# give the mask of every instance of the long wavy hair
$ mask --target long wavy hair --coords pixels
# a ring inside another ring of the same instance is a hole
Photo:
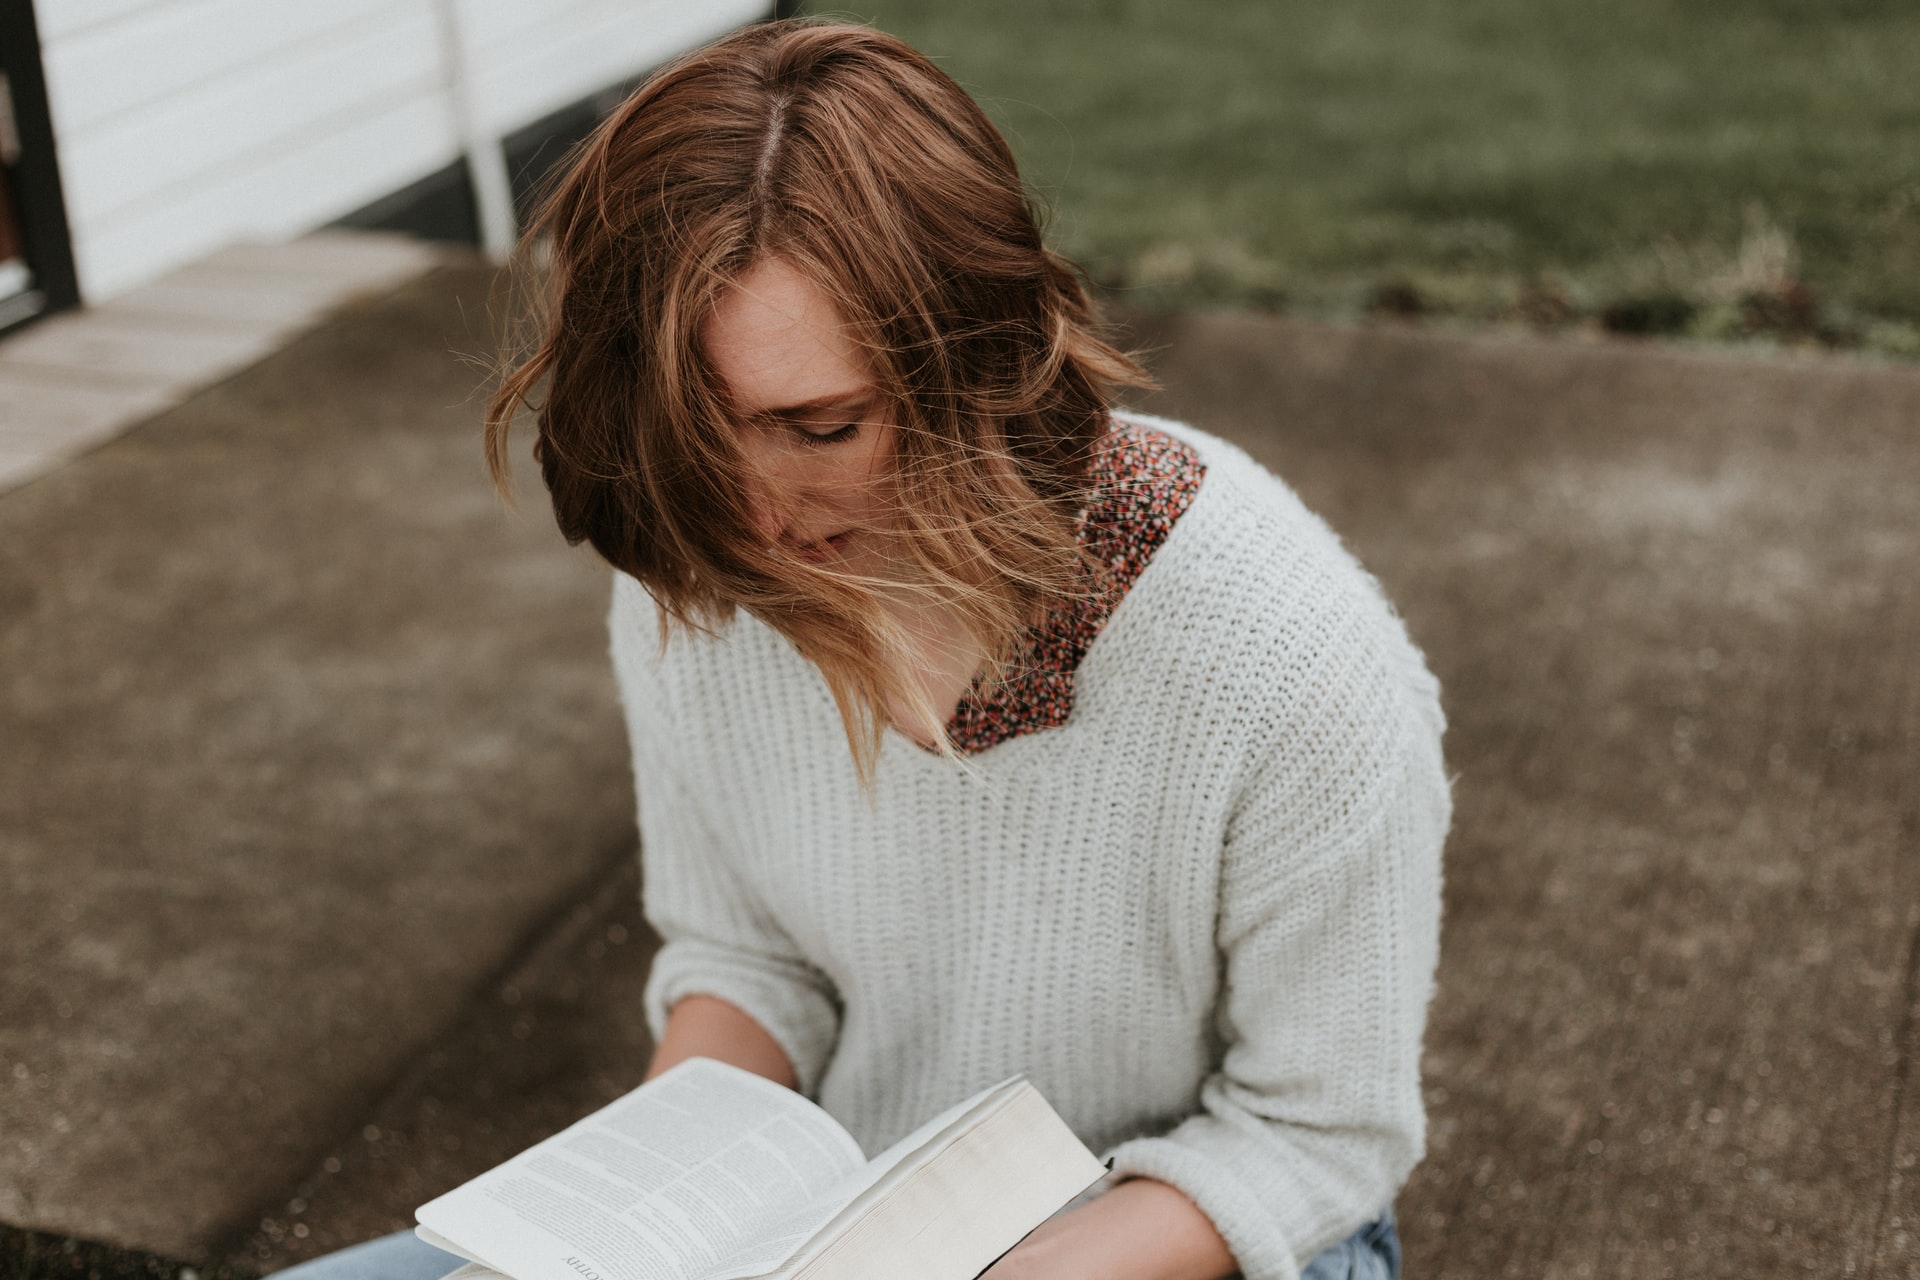
[[[538,421],[534,451],[562,533],[641,581],[662,609],[663,633],[718,630],[743,608],[783,634],[821,670],[836,699],[860,775],[870,778],[891,703],[946,721],[913,680],[905,638],[880,589],[925,591],[954,612],[997,672],[1050,605],[1088,586],[1075,535],[1091,455],[1118,387],[1150,385],[1141,368],[1100,336],[1093,307],[1077,270],[1046,247],[1007,143],[969,96],[929,60],[893,37],[856,25],[789,21],[753,25],[679,59],[649,78],[575,152],[529,224],[520,257],[538,262],[528,337],[509,360],[487,411],[486,457],[497,484],[506,487],[508,429],[524,406]],[[751,519],[749,470],[699,341],[702,325],[731,284],[767,256],[780,256],[837,305],[895,423],[896,581],[879,585],[770,544]]]

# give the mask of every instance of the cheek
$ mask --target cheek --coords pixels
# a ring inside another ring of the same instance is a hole
[[[879,434],[859,459],[853,469],[857,475],[857,485],[863,492],[869,506],[881,506],[890,501],[895,460],[891,430]]]
[[[890,425],[883,425],[869,434],[860,462],[863,472],[869,480],[883,481],[890,477],[895,466],[896,430]]]

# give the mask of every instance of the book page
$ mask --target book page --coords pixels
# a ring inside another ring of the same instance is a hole
[[[794,1211],[783,1222],[769,1227],[765,1236],[716,1264],[711,1280],[761,1275],[777,1268],[791,1270],[818,1252],[833,1235],[890,1181],[889,1175],[904,1162],[940,1148],[944,1141],[993,1110],[1021,1081],[1017,1076],[951,1106],[893,1144],[879,1156]]]
[[[980,1124],[1028,1088],[1023,1077],[1013,1077],[953,1105],[895,1143],[854,1176],[815,1203],[814,1212],[823,1214],[781,1272],[789,1275],[811,1261],[915,1169],[932,1159],[959,1137]]]
[[[510,1280],[512,1279],[478,1262],[468,1262],[441,1278],[444,1280]]]
[[[894,1280],[905,1274],[917,1280],[970,1280],[1105,1172],[1103,1167],[1035,1090],[1023,1083],[1014,1093],[895,1167],[897,1171],[850,1223],[837,1223],[820,1248],[781,1272],[783,1280]]]
[[[418,1211],[420,1225],[467,1256],[521,1280],[732,1280],[777,1269],[793,1251],[779,1239],[789,1220],[816,1202],[822,1188],[842,1185],[865,1165],[862,1151],[828,1114],[791,1091],[749,1073],[705,1059],[693,1059]]]
[[[903,1160],[935,1144],[944,1132],[962,1122],[975,1123],[1010,1098],[1025,1077],[1015,1076],[965,1099],[930,1119],[895,1143],[868,1164],[873,1181],[877,1181]]]

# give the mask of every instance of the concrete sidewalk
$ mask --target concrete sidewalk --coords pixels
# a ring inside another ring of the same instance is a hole
[[[237,244],[100,305],[54,316],[0,340],[0,493],[28,481],[280,348],[329,313],[361,297],[381,295],[432,267],[442,256],[438,250],[412,238],[384,233],[323,231],[280,244]]]
[[[1231,433],[1292,481],[1379,573],[1443,682],[1457,797],[1439,989],[1428,1040],[1432,1151],[1401,1205],[1411,1273],[1422,1277],[1920,1275],[1920,1135],[1913,1089],[1920,882],[1920,371],[1840,361],[1714,357],[1649,346],[1438,337],[1390,329],[1342,333],[1248,317],[1172,321],[1150,330],[1172,407]]]
[[[0,840],[7,889],[0,917],[0,1220],[201,1260],[235,1251],[446,1035],[468,1005],[633,854],[630,784],[603,652],[604,575],[560,545],[541,515],[504,516],[483,475],[473,430],[480,360],[490,348],[482,269],[442,273],[338,319],[242,373],[0,500]]]
[[[636,1002],[650,946],[633,907],[631,789],[603,654],[604,575],[553,535],[526,471],[522,517],[501,515],[481,473],[475,431],[488,273],[452,267],[342,316],[265,361],[0,501],[0,1105],[0,1222],[239,1268],[274,1266],[405,1223],[413,1206],[637,1081],[647,1049]],[[1758,361],[1640,347],[1349,331],[1226,315],[1140,323],[1169,391],[1155,404],[1239,440],[1289,478],[1383,579],[1445,684],[1459,807],[1429,1061],[1433,1151],[1400,1206],[1411,1275],[1920,1275],[1913,1063],[1920,854],[1920,372],[1832,360]]]

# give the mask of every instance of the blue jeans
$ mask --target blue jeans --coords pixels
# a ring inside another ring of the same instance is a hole
[[[306,1262],[278,1273],[271,1280],[438,1280],[461,1264],[462,1260],[419,1240],[410,1230],[380,1238]],[[1391,1206],[1379,1218],[1314,1258],[1302,1271],[1301,1280],[1400,1280],[1401,1250]]]
[[[408,1230],[381,1237],[319,1257],[274,1274],[271,1280],[437,1280],[465,1263],[462,1259],[421,1241],[412,1231]]]
[[[1316,1256],[1302,1269],[1301,1280],[1401,1280],[1401,1247],[1392,1207],[1388,1206],[1374,1222],[1367,1224],[1342,1241]]]

